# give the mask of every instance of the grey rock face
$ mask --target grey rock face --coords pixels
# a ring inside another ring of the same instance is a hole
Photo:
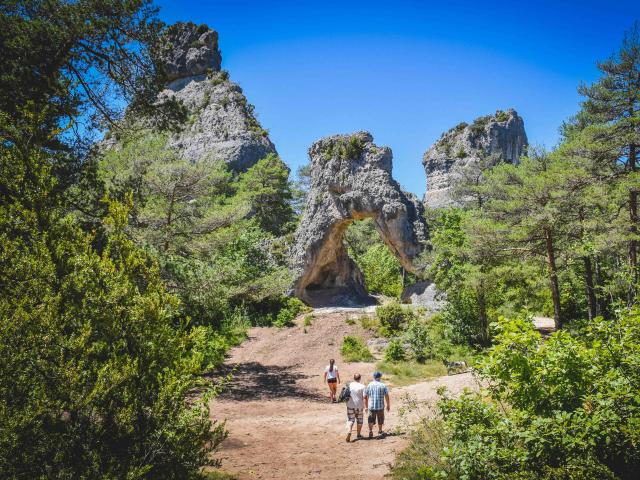
[[[189,110],[189,122],[182,130],[171,137],[169,145],[177,149],[187,158],[195,162],[204,159],[225,161],[234,172],[245,171],[270,153],[277,154],[275,147],[253,113],[253,106],[248,103],[240,87],[228,80],[227,72],[218,72],[207,76],[203,75],[183,78],[172,83],[160,95],[159,100],[163,101],[172,98],[181,102]]]
[[[209,70],[215,72],[221,69],[221,56],[218,46],[218,35],[216,31],[210,29],[205,25],[198,26],[190,22],[179,22],[167,28],[166,43],[161,59],[168,81],[204,74]]]
[[[485,160],[484,166],[502,162],[517,163],[527,145],[527,139],[523,120],[513,108],[505,112],[497,110],[496,114],[477,118],[472,124],[462,123],[444,133],[438,141],[428,149],[423,158],[423,164],[427,178],[427,189],[424,199],[425,205],[431,208],[445,207],[455,203],[451,196],[450,188],[465,167]]]
[[[431,311],[436,312],[442,310],[446,302],[446,296],[443,292],[439,292],[433,282],[427,281],[422,281],[406,287],[402,293],[401,300],[405,303],[409,303],[415,306],[424,307]]]
[[[311,162],[311,184],[304,215],[296,232],[292,258],[292,268],[295,278],[293,288],[295,295],[310,305],[319,306],[339,302],[343,305],[362,304],[368,298],[362,273],[348,255],[342,239],[344,232],[352,221],[370,217],[374,219],[376,227],[384,241],[399,259],[406,269],[414,271],[413,260],[422,250],[428,234],[421,204],[416,197],[401,190],[399,185],[392,177],[392,154],[390,148],[376,146],[371,135],[365,131],[350,135],[340,135],[324,138],[314,143],[309,150]]]

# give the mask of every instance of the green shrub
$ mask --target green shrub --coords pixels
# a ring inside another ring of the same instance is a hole
[[[500,319],[496,326],[495,343],[479,367],[488,389],[482,393],[466,392],[456,399],[449,397],[444,391],[438,406],[447,437],[440,449],[440,460],[434,461],[432,456],[425,456],[421,463],[412,455],[410,471],[398,476],[409,464],[400,456],[396,478],[539,479],[633,479],[640,470],[640,452],[637,447],[640,436],[640,400],[637,395],[640,374],[640,309],[624,312],[619,318],[605,320],[599,317],[591,321],[580,332],[557,331],[545,340],[526,319],[511,320]],[[416,437],[409,451],[429,449]],[[433,476],[420,477],[418,472],[428,472]]]
[[[433,357],[435,353],[433,341],[431,339],[427,326],[417,318],[410,321],[406,331],[404,337],[410,348],[412,354],[416,361],[421,362]]]
[[[495,114],[495,119],[499,122],[504,122],[508,120],[509,118],[509,116],[507,112],[501,110],[497,110]]]
[[[400,338],[393,338],[389,343],[385,351],[384,357],[386,361],[400,361],[405,360],[406,354],[403,342]]]
[[[353,325],[357,322],[356,321],[353,317],[348,317],[345,319],[345,323],[348,325]]]
[[[391,302],[385,305],[379,306],[376,309],[376,314],[381,326],[381,333],[387,335],[391,335],[399,332],[411,320],[416,317],[415,316],[414,312],[409,308],[402,307],[398,302]]]
[[[352,336],[344,336],[341,348],[341,353],[344,361],[349,362],[365,362],[372,361],[374,358],[364,341],[360,337]]]
[[[307,327],[311,326],[314,319],[315,318],[314,315],[310,314],[304,317],[303,324],[306,328]]]
[[[382,243],[377,243],[368,248],[364,255],[357,258],[357,262],[363,273],[368,291],[372,293],[380,294],[396,298],[400,297],[403,287],[400,262],[391,252],[387,246]]]
[[[188,337],[191,344],[191,356],[204,372],[209,371],[223,363],[225,358],[225,354],[230,345],[226,338],[210,326],[195,326],[189,333]]]
[[[289,297],[282,301],[282,306],[278,312],[275,321],[273,322],[274,326],[281,328],[286,327],[294,326],[294,321],[298,314],[304,311],[308,308],[302,301],[294,297]]]
[[[456,158],[463,159],[467,156],[466,152],[465,152],[464,148],[460,148],[456,153]]]
[[[370,317],[367,315],[360,317],[360,323],[363,328],[367,330],[372,330],[376,331],[380,324],[376,317]]]

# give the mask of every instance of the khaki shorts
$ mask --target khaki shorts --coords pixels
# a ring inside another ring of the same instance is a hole
[[[354,423],[352,422],[357,421],[357,424],[362,425],[363,423],[364,418],[363,409],[351,408],[347,407],[347,415],[348,421]]]
[[[380,410],[369,410],[368,421],[369,424],[371,424],[375,425],[376,423],[379,425],[383,425],[384,423],[384,410],[382,409]]]

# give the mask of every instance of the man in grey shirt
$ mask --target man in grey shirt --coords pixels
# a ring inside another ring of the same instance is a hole
[[[364,406],[364,401],[363,394],[366,387],[360,382],[361,376],[358,372],[354,376],[354,381],[349,384],[350,396],[347,402],[347,421],[348,433],[345,441],[350,442],[352,430],[354,423],[357,422],[357,438],[359,439],[363,438],[361,434],[364,416],[363,412]]]

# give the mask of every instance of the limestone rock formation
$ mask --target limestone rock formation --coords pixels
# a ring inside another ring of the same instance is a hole
[[[221,57],[217,44],[218,34],[204,25],[198,26],[192,23],[178,23],[168,29],[168,47],[163,57],[164,68],[171,81],[159,96],[159,101],[177,100],[188,109],[188,122],[180,132],[173,135],[168,146],[176,148],[187,158],[195,162],[205,159],[225,161],[233,171],[245,171],[270,153],[276,153],[275,147],[255,116],[252,105],[248,103],[240,87],[229,80],[228,73],[220,70]]]
[[[383,240],[407,270],[414,271],[413,260],[422,251],[428,232],[423,217],[422,205],[414,195],[402,191],[399,185],[392,177],[392,151],[387,147],[379,147],[374,144],[372,136],[365,131],[350,135],[340,135],[324,138],[314,143],[309,150],[311,165],[311,184],[304,215],[296,232],[292,261],[294,276],[293,292],[298,297],[312,306],[319,306],[328,304],[348,306],[363,303],[368,298],[362,274],[348,254],[342,239],[345,230],[352,221],[369,217],[374,219],[375,225]]]
[[[430,281],[419,281],[417,283],[407,286],[401,294],[401,299],[403,303],[408,303],[417,306],[424,307],[433,312],[441,311],[446,302],[446,294],[437,290],[435,284]]]
[[[197,26],[190,22],[179,22],[167,28],[166,44],[161,55],[161,59],[167,79],[171,82],[177,79],[205,74],[208,70],[219,71],[221,66],[221,56],[218,46],[218,34],[205,25]]]
[[[427,188],[424,199],[425,206],[432,208],[440,208],[456,203],[451,194],[451,188],[464,169],[475,164],[485,168],[502,161],[516,164],[528,144],[523,120],[513,108],[506,111],[497,111],[496,114],[479,117],[471,124],[462,123],[444,133],[438,141],[428,149],[423,158],[423,164],[427,178]]]

